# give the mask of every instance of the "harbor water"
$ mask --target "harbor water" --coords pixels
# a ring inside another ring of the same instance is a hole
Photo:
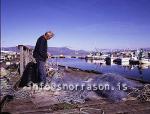
[[[48,62],[53,63],[57,63],[59,65],[71,67],[78,68],[84,70],[92,70],[97,71],[103,73],[115,73],[120,75],[126,77],[134,79],[141,80],[148,82],[150,82],[150,65],[146,65],[146,64],[140,66],[138,65],[131,65],[127,64],[123,65],[119,65],[112,63],[111,65],[107,65],[104,63],[98,62],[98,60],[96,61],[87,60],[83,59],[73,58],[53,58],[48,60],[50,61]]]

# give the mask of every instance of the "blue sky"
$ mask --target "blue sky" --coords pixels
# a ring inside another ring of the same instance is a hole
[[[150,0],[1,0],[1,40],[2,46],[15,46],[19,44],[32,45],[34,46],[38,37],[47,31],[51,30],[55,33],[55,37],[47,42],[49,47],[54,46],[61,47],[66,46],[70,48],[78,49],[92,50],[96,48],[102,49],[100,48],[131,48],[150,47]]]

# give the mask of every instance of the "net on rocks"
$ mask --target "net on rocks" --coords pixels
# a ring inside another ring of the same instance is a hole
[[[61,94],[60,93],[59,98],[59,100],[64,102],[71,103],[84,103],[85,101],[85,99],[89,98],[89,92],[92,91],[93,91],[98,95],[101,96],[108,98],[110,100],[117,102],[123,100],[128,97],[128,93],[132,91],[136,88],[142,88],[142,84],[137,83],[133,81],[127,79],[120,75],[111,73],[107,73],[109,74],[104,74],[101,76],[91,78],[86,81],[85,80],[81,80],[74,78],[74,79],[67,77],[60,77],[56,75],[55,74],[51,80],[51,83],[55,83],[55,85],[67,84],[78,85],[78,89],[76,90],[61,90]],[[109,90],[102,89],[102,90],[98,88],[99,84],[105,86],[105,84],[109,84]],[[89,90],[87,89],[89,85],[93,87],[93,88]],[[80,87],[84,84],[85,85],[84,88]],[[95,91],[94,88],[95,87],[97,87],[97,89]],[[55,87],[56,91],[58,91],[57,88],[56,89]],[[62,94],[62,93],[66,93],[64,94]],[[119,88],[118,86],[119,83]],[[92,86],[94,85],[94,87]]]
[[[109,85],[109,89],[99,90],[94,91],[98,94],[98,95],[103,96],[109,99],[110,100],[115,101],[117,102],[127,98],[128,94],[128,92],[134,90],[132,89],[142,87],[142,84],[137,83],[134,81],[129,80],[122,76],[117,74],[111,73],[106,73],[108,74],[104,74],[100,77],[96,77],[92,82],[92,83],[96,83],[104,85],[108,84]]]
[[[104,74],[96,77],[89,78],[88,80],[84,80],[79,78],[74,77],[64,76],[63,72],[57,68],[57,65],[51,65],[51,69],[49,65],[46,67],[50,68],[49,72],[53,72],[51,77],[47,77],[47,82],[50,84],[55,84],[56,86],[54,90],[53,88],[53,92],[57,92],[58,90],[57,99],[60,101],[58,102],[75,103],[84,103],[87,98],[89,98],[89,93],[92,91],[96,93],[97,95],[105,97],[113,101],[120,101],[124,99],[124,98],[128,98],[130,96],[134,97],[138,100],[143,101],[150,101],[150,85],[148,84],[144,85],[137,83],[134,81],[129,80],[122,76],[117,74],[111,73]],[[30,99],[32,95],[31,96],[31,91],[27,89],[20,89],[19,91],[15,91],[13,88],[12,84],[5,79],[1,79],[1,85],[2,85],[0,89],[1,89],[0,94],[2,96],[9,94],[14,96],[14,98],[19,99]],[[78,85],[77,91],[76,89],[74,89],[70,90],[70,89],[61,89],[57,86],[60,85],[62,86],[63,84],[70,85]],[[101,89],[98,88],[100,83],[101,86],[102,85],[109,84],[110,89],[109,90]],[[92,89],[90,90],[86,89],[90,86],[88,85],[92,86]],[[97,89],[95,90],[94,88],[95,87],[99,89]],[[52,66],[55,66],[53,69]],[[81,86],[84,84],[84,87]],[[119,83],[119,88],[118,86]]]
[[[145,84],[143,88],[136,88],[131,91],[128,95],[128,97],[132,97],[137,100],[139,100],[143,102],[146,101],[150,101],[150,84]]]

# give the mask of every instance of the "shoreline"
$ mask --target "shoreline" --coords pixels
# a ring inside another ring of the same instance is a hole
[[[89,73],[100,74],[104,74],[104,73],[93,70],[83,70],[79,68],[67,66],[67,67],[63,65],[57,65],[61,68],[65,68],[66,69],[67,68],[72,70],[81,71]],[[139,82],[144,84],[149,83],[150,83],[150,81],[140,79],[132,77],[133,76],[126,76],[124,77],[130,80],[139,81]]]

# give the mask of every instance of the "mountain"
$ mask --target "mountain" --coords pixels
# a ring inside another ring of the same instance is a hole
[[[1,50],[6,51],[10,51],[19,52],[19,51],[18,47],[1,47]]]
[[[90,52],[83,50],[76,50],[70,49],[66,47],[48,47],[48,52],[53,55],[61,55],[59,54],[68,55],[73,55],[71,56],[76,55],[86,55]],[[1,49],[5,51],[12,51],[19,52],[19,51],[17,47],[2,47]],[[33,49],[34,49],[34,46],[26,46]]]
[[[89,53],[87,51],[81,50],[76,50],[70,49],[66,47],[49,47],[48,49],[48,53],[49,52],[54,55],[61,55],[59,54],[68,55],[76,55],[74,54],[82,55],[86,55]]]

